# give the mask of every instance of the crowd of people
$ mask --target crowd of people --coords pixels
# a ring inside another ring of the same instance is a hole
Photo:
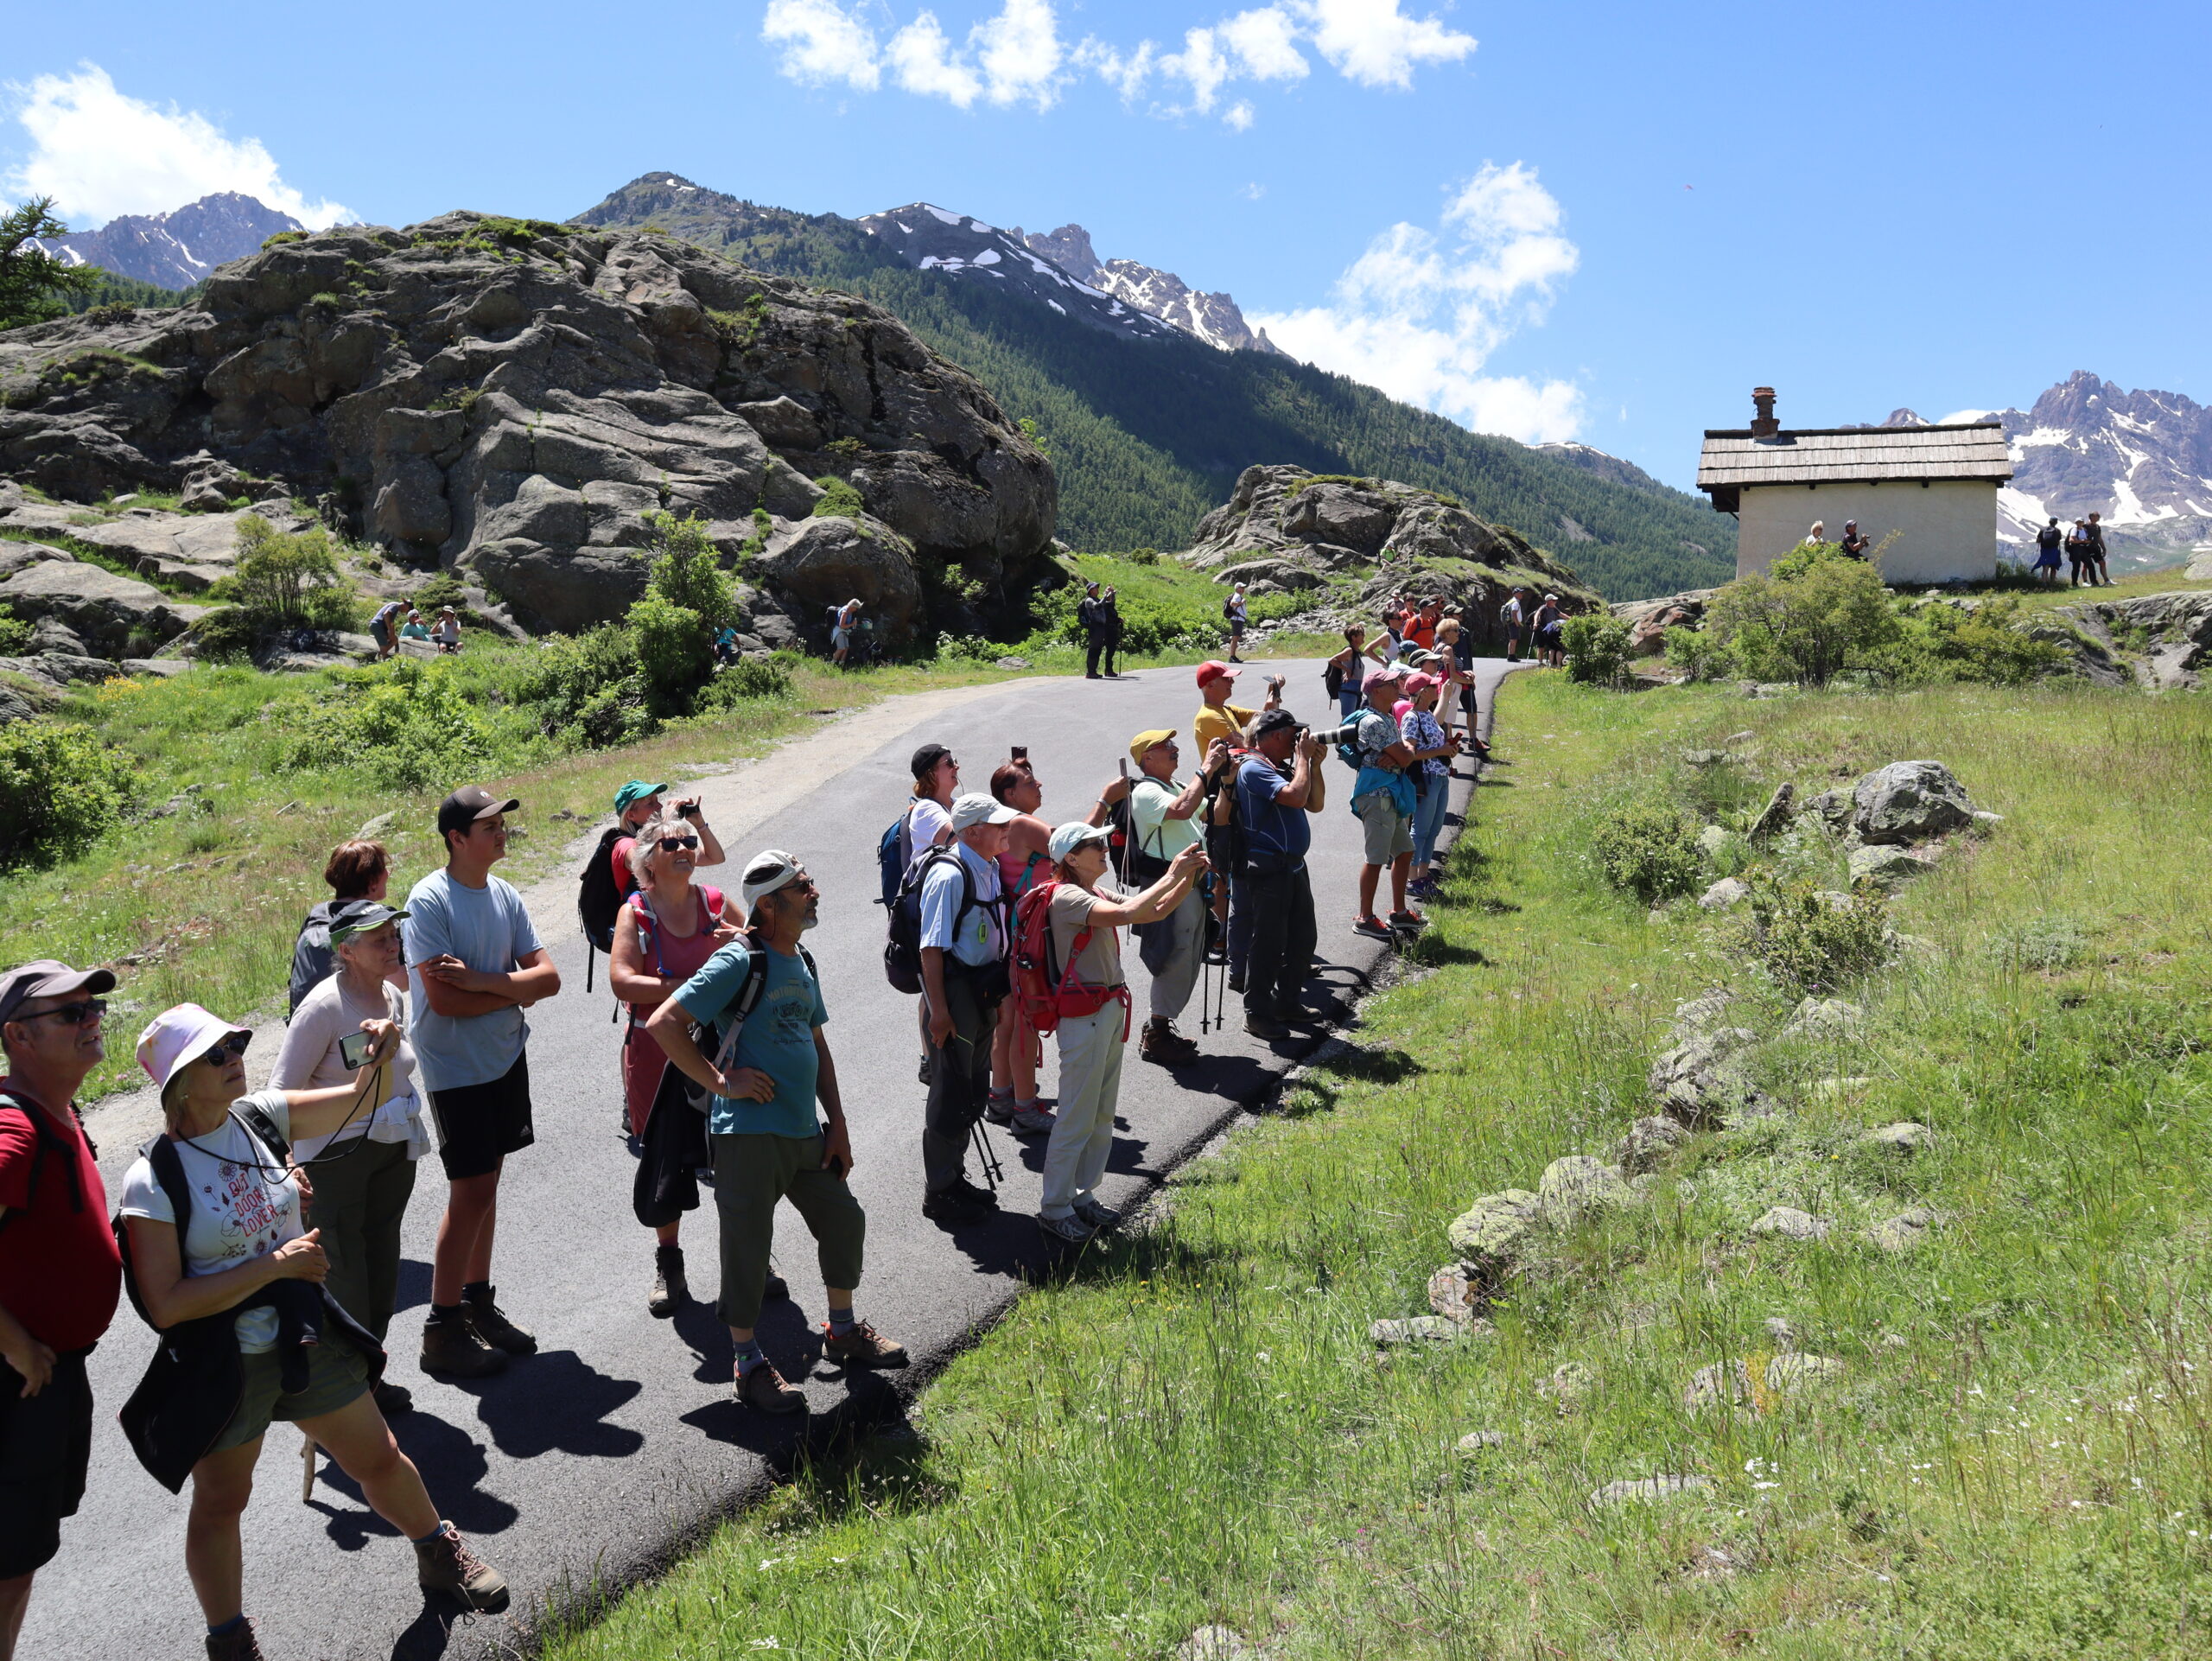
[[[428,1376],[480,1380],[535,1352],[538,1340],[500,1302],[495,1269],[501,1174],[536,1142],[526,1012],[563,989],[520,893],[496,874],[519,800],[465,785],[436,809],[444,861],[392,904],[389,851],[362,838],[336,847],[294,949],[288,1022],[266,1088],[246,1088],[251,1030],[188,1002],[156,1015],[136,1043],[165,1125],[124,1174],[114,1219],[75,1098],[104,1053],[111,971],[39,960],[0,976],[0,1658],[11,1655],[36,1570],[54,1556],[87,1480],[93,1406],[85,1363],[125,1290],[162,1343],[120,1418],[141,1463],[172,1492],[191,1491],[183,1556],[217,1661],[262,1654],[245,1609],[241,1516],[269,1428],[297,1425],[311,1474],[319,1449],[415,1547],[419,1582],[477,1611],[504,1607],[506,1584],[440,1515],[388,1425],[414,1405],[385,1366],[398,1297],[402,1225],[433,1144],[446,1180],[418,1361]],[[1244,1033],[1272,1043],[1320,1020],[1306,1001],[1319,932],[1308,856],[1334,751],[1351,773],[1347,806],[1363,827],[1357,931],[1396,940],[1423,926],[1454,754],[1478,752],[1463,618],[1411,601],[1389,609],[1378,642],[1353,628],[1324,673],[1343,720],[1316,731],[1285,709],[1281,676],[1255,708],[1235,703],[1240,665],[1211,660],[1198,668],[1189,765],[1175,729],[1143,729],[1079,812],[1046,813],[1045,781],[1023,749],[995,766],[987,791],[963,791],[958,759],[934,742],[913,754],[910,800],[882,842],[892,947],[909,944],[920,1058],[922,1214],[956,1231],[995,1216],[1002,1185],[989,1129],[1045,1142],[1034,1226],[1050,1248],[1077,1248],[1122,1220],[1101,1196],[1129,1038],[1141,1061],[1175,1070],[1198,1060],[1189,1005],[1241,996]],[[907,1352],[855,1311],[867,1231],[819,972],[804,943],[823,895],[799,857],[772,848],[747,860],[730,894],[700,877],[728,862],[699,801],[630,780],[583,875],[579,907],[623,1020],[613,1081],[637,1162],[632,1210],[652,1235],[649,1314],[665,1319],[691,1301],[682,1230],[709,1186],[718,1225],[717,1315],[731,1333],[734,1399],[766,1415],[806,1407],[756,1340],[762,1305],[790,1293],[772,1262],[775,1210],[787,1200],[811,1234],[824,1291],[823,1357],[862,1369],[904,1365]],[[1150,977],[1141,1028],[1122,951],[1126,927]],[[1058,1060],[1050,1105],[1039,1089],[1048,1041]]]

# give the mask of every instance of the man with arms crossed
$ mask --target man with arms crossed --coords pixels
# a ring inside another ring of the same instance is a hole
[[[409,895],[405,942],[410,972],[410,1035],[437,1129],[450,1192],[435,1247],[430,1308],[420,1362],[425,1372],[475,1378],[504,1370],[509,1356],[533,1354],[537,1340],[499,1311],[491,1278],[499,1181],[505,1157],[534,1141],[524,1009],[560,991],[559,973],[539,943],[518,892],[490,869],[506,853],[505,815],[521,805],[469,785],[445,798],[436,818],[448,863],[419,881]]]
[[[1236,880],[1240,902],[1255,919],[1245,982],[1246,1031],[1270,1042],[1290,1035],[1287,1023],[1308,1020],[1299,999],[1318,940],[1318,927],[1306,856],[1311,843],[1310,818],[1325,805],[1321,741],[1306,734],[1288,710],[1262,711],[1249,729],[1252,751],[1239,766],[1236,780],[1240,841]]]

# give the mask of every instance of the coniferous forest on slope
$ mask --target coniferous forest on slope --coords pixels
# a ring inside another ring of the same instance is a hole
[[[906,265],[849,220],[753,205],[701,188],[683,191],[659,175],[617,192],[572,222],[629,229],[653,227],[767,272],[855,292],[893,312],[933,349],[977,375],[1011,416],[1033,419],[1059,473],[1059,537],[1081,551],[1188,546],[1200,517],[1226,499],[1240,470],[1255,463],[1296,463],[1319,473],[1389,477],[1455,495],[1481,519],[1510,526],[1564,562],[1611,599],[1638,598],[1719,583],[1734,574],[1735,523],[1693,496],[1618,486],[1501,437],[1477,434],[1341,376],[1257,352],[1223,353],[1193,340],[1123,340],[1057,315],[1029,300]]]

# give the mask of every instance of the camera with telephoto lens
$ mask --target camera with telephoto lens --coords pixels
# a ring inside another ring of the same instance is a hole
[[[1357,729],[1351,725],[1341,725],[1337,727],[1318,729],[1300,729],[1304,735],[1318,741],[1325,746],[1333,746],[1350,741]]]

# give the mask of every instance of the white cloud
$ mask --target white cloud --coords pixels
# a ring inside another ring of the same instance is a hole
[[[1267,193],[1267,187],[1257,181],[1251,181],[1243,186],[1239,194],[1247,200],[1255,201],[1263,198]]]
[[[831,0],[769,0],[762,28],[763,40],[784,48],[779,69],[785,76],[805,84],[823,85],[842,82],[858,91],[875,91],[880,78],[877,41],[872,30]]]
[[[52,196],[65,217],[74,222],[105,221],[119,214],[163,213],[211,194],[231,191],[249,194],[318,230],[354,218],[345,206],[327,200],[312,201],[281,180],[277,164],[257,138],[232,139],[203,116],[171,105],[167,109],[120,93],[105,70],[86,61],[74,76],[40,75],[26,86],[11,83],[6,87],[18,120],[33,142],[30,154],[3,181],[14,195]]]
[[[1071,48],[1061,42],[1054,0],[1005,0],[957,46],[932,10],[922,10],[880,47],[865,9],[880,0],[767,0],[762,39],[781,50],[779,72],[800,82],[876,91],[887,68],[893,83],[908,92],[970,109],[980,98],[995,105],[1050,107],[1071,74],[1094,74],[1134,107],[1156,80],[1179,86],[1151,111],[1166,117],[1216,113],[1235,131],[1248,129],[1257,117],[1253,102],[1240,98],[1222,107],[1225,89],[1236,80],[1294,84],[1313,73],[1306,48],[1316,51],[1346,79],[1362,86],[1408,89],[1420,65],[1459,61],[1478,43],[1433,18],[1405,16],[1401,0],[1279,0],[1186,29],[1180,50],[1164,51],[1148,39],[1128,49],[1088,35]]]
[[[1458,61],[1476,50],[1475,38],[1453,31],[1433,17],[1415,19],[1401,15],[1399,0],[1304,0],[1303,5],[1315,47],[1329,62],[1349,79],[1364,86],[1408,88],[1417,65]]]
[[[1490,377],[1481,372],[1496,349],[1519,328],[1540,322],[1558,285],[1577,268],[1579,252],[1561,233],[1563,214],[1531,169],[1518,162],[1502,168],[1488,163],[1447,200],[1436,232],[1400,221],[1378,235],[1337,281],[1330,303],[1282,314],[1254,315],[1249,321],[1293,355],[1362,380],[1484,431],[1500,432],[1535,443],[1572,438],[1582,417],[1580,391],[1569,381]]]

